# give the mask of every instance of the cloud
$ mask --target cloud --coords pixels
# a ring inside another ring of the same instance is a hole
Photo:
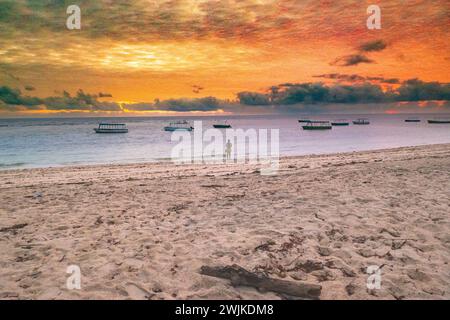
[[[398,101],[413,101],[436,100],[450,100],[450,84],[442,84],[438,82],[425,82],[418,79],[411,79],[404,82],[398,89]]]
[[[425,101],[429,100],[446,101],[450,101],[450,84],[446,83],[430,82],[426,82],[416,79],[412,79],[404,82],[395,90],[391,90],[383,91],[380,85],[374,84],[368,82],[345,85],[338,83],[328,86],[321,83],[300,83],[296,84],[290,83],[270,87],[267,94],[252,92],[242,92],[237,95],[240,103],[246,105],[290,105],[294,104],[343,103],[349,104],[362,103],[372,103],[402,101]],[[394,79],[386,79],[379,77],[380,82],[387,81],[395,82]],[[338,74],[331,74],[331,78],[343,78]],[[330,76],[328,75],[319,75],[322,76]]]
[[[279,19],[276,13],[266,14],[277,9],[272,3],[264,3],[257,0],[225,1],[166,0],[157,1],[137,0],[99,0],[97,1],[78,1],[82,12],[82,28],[76,35],[91,39],[106,39],[140,41],[201,39],[207,37],[212,37],[229,39],[245,37],[249,38],[255,35],[262,35],[265,30],[279,28]],[[61,0],[46,0],[38,1],[14,0],[0,1],[0,35],[9,33],[13,30],[23,33],[32,33],[36,31],[59,33],[67,32],[65,25],[65,9],[72,2]],[[254,23],[265,18],[265,23]],[[5,24],[7,28],[2,30],[1,24]],[[295,4],[288,4],[294,7],[299,7]]]
[[[299,66],[328,73],[327,63],[342,55],[359,53],[378,62],[376,69],[391,74],[426,77],[433,74],[436,80],[448,81],[443,58],[448,55],[447,29],[448,17],[444,13],[448,0],[424,1],[413,0],[410,6],[394,0],[382,18],[390,24],[381,30],[368,32],[365,26],[367,4],[351,0],[324,2],[318,11],[316,1],[272,0],[199,0],[117,0],[79,1],[57,0],[0,0],[0,60],[11,67],[11,71],[25,82],[37,85],[39,95],[53,85],[73,89],[77,82],[91,92],[98,81],[104,82],[104,90],[117,87],[117,83],[124,82],[119,93],[121,100],[132,100],[145,96],[150,100],[157,96],[166,96],[175,89],[169,82],[174,83],[180,95],[204,96],[206,91],[200,91],[190,87],[179,88],[186,82],[206,85],[209,93],[229,97],[233,91],[259,87],[273,77],[277,79],[291,79]],[[65,26],[67,4],[79,4],[82,11],[82,30],[68,30]],[[339,61],[345,66],[372,66],[363,60]],[[393,61],[399,52],[408,52],[408,61]],[[145,92],[150,77],[154,78],[152,94]],[[392,42],[396,44],[392,55],[383,55]],[[377,54],[383,43],[389,46]],[[297,81],[304,81],[308,76],[303,74]],[[427,69],[420,63],[427,58]],[[8,78],[8,85],[18,85]],[[330,59],[329,52],[338,52]],[[403,17],[409,17],[406,25]],[[355,51],[342,51],[351,48]]]
[[[192,92],[197,93],[197,94],[201,92],[204,88],[198,85],[192,85]]]
[[[375,81],[377,82],[389,84],[399,84],[400,80],[396,78],[390,78],[367,76],[363,76],[356,74],[347,74],[333,73],[329,73],[331,74],[327,74],[313,75],[313,77],[317,78],[334,79],[332,80],[351,82]]]
[[[62,96],[58,96],[48,97],[43,99],[43,103],[47,108],[49,110],[77,110],[100,111],[121,111],[120,105],[116,103],[106,102],[101,102],[97,100],[98,96],[86,93],[81,89],[77,91],[75,97],[66,91],[63,92]]]
[[[214,97],[202,97],[204,98],[186,99],[188,98],[176,99],[170,99],[161,101],[157,100],[153,103],[145,103],[125,104],[122,106],[126,109],[133,111],[150,111],[154,110],[180,112],[201,111],[205,112],[216,111],[225,107],[227,103],[225,101],[218,99]]]
[[[352,66],[357,65],[361,63],[374,63],[374,61],[366,56],[362,54],[352,54],[344,56],[337,58],[333,63],[332,61],[331,65],[340,66]]]
[[[218,110],[220,106],[220,100],[214,97],[203,97],[205,98],[191,99],[173,99],[165,100],[156,104],[157,107],[161,107],[162,110],[175,111],[183,112],[184,111],[211,111]]]
[[[270,103],[270,99],[268,95],[254,92],[239,92],[237,95],[238,99],[242,104],[247,105],[269,105]]]
[[[384,50],[387,46],[387,44],[382,40],[373,40],[375,41],[370,41],[362,44],[362,45],[359,46],[359,51],[364,52],[380,51]]]
[[[111,97],[111,94],[104,94],[94,95],[86,93],[80,89],[73,95],[64,90],[61,95],[42,98],[32,97],[23,95],[20,90],[2,86],[0,89],[0,109],[5,110],[12,111],[35,110],[40,109],[44,110],[73,111],[124,111],[117,102],[103,102],[98,100],[99,97]],[[157,100],[152,103],[146,103],[124,104],[122,108],[134,111],[149,111],[154,110],[180,112],[199,111],[205,112],[218,110],[229,106],[230,102],[211,97],[201,97],[203,98],[189,99],[185,98],[177,99],[170,99],[161,101]]]
[[[352,82],[359,81],[365,81],[366,79],[365,77],[355,74],[350,74],[352,75],[346,74],[333,73],[329,74],[325,74],[317,75],[313,75],[313,77],[318,78],[335,79],[333,80],[346,81]]]
[[[11,88],[3,85],[0,89],[0,102],[2,102],[2,109],[7,110],[35,110],[39,109],[48,110],[77,110],[100,111],[121,111],[119,104],[112,102],[101,102],[97,100],[98,96],[85,93],[83,90],[79,89],[74,97],[69,92],[64,91],[61,96],[54,96],[43,98],[24,96],[20,90]]]
[[[361,63],[374,63],[375,61],[367,57],[364,53],[372,52],[381,51],[385,49],[388,45],[382,40],[374,40],[372,41],[366,42],[362,44],[357,48],[360,53],[346,55],[338,58],[329,64],[339,66],[352,66],[357,65]]]
[[[161,0],[157,1],[139,0],[105,0],[91,1],[81,0],[77,1],[57,0],[2,0],[0,4],[0,23],[5,24],[4,33],[12,37],[11,30],[31,34],[37,31],[63,33],[68,30],[64,28],[65,10],[69,4],[77,3],[82,9],[82,29],[77,34],[87,38],[129,39],[135,41],[151,41],[161,39],[200,39],[210,37],[230,39],[243,38],[248,39],[277,38],[294,34],[296,39],[314,38],[317,32],[335,37],[349,35],[361,29],[361,18],[365,18],[366,4],[353,0],[344,0],[330,4],[321,5],[318,13],[316,1],[301,1],[287,0],[271,1],[249,0],[228,0],[224,1],[210,0]],[[388,12],[384,13],[389,21],[390,31],[395,30],[395,34],[410,34],[411,29],[425,22],[438,31],[447,32],[447,16],[442,13],[447,4],[446,0],[438,0],[431,2],[412,0],[412,5],[404,6],[401,1],[394,1],[390,6]],[[409,20],[409,24],[404,23],[405,15]]]
[[[35,97],[23,96],[20,90],[16,89],[12,89],[6,86],[2,86],[1,88],[0,86],[0,101],[7,105],[21,105],[30,107],[42,104],[42,100],[38,98]]]
[[[396,78],[391,78],[387,79],[383,79],[383,81],[381,82],[391,84],[396,84],[400,83],[400,80]]]
[[[4,86],[0,87],[0,110],[13,112],[31,110],[74,111],[86,111],[95,112],[108,111],[121,112],[125,110],[131,111],[210,112],[221,110],[234,113],[257,112],[290,112],[295,110],[308,111],[312,112],[324,109],[317,105],[337,104],[342,105],[342,110],[350,110],[348,105],[376,103],[428,102],[434,101],[437,108],[450,106],[450,83],[427,82],[417,79],[411,79],[403,82],[395,89],[390,88],[384,92],[380,85],[367,82],[357,82],[350,84],[346,84],[339,82],[329,85],[318,82],[314,83],[285,83],[269,87],[265,92],[257,92],[245,91],[237,93],[238,102],[232,102],[214,97],[169,99],[161,101],[157,99],[153,102],[146,102],[121,105],[115,102],[103,102],[98,100],[99,96],[86,93],[80,89],[73,95],[64,90],[60,95],[42,98],[23,95],[20,90]],[[334,79],[341,79],[376,80],[380,83],[385,82],[399,82],[397,78],[365,77],[358,75],[331,74],[315,76]]]
[[[366,84],[351,86],[343,86],[337,85],[329,88],[328,94],[326,98],[326,102],[345,103],[359,103],[378,102],[382,102],[385,98],[384,94],[380,86],[368,83],[364,83]]]

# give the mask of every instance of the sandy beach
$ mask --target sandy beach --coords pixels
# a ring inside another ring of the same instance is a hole
[[[0,171],[0,298],[15,299],[275,299],[286,298],[274,292],[261,292],[253,288],[242,286],[233,287],[229,281],[199,274],[200,266],[222,266],[236,264],[250,271],[261,272],[273,278],[313,283],[322,285],[321,299],[450,299],[450,144],[351,153],[282,158],[278,175],[262,176],[254,165],[190,165],[154,164],[112,165]],[[67,290],[66,284],[68,265],[79,265],[82,274],[80,290]],[[381,267],[381,289],[366,289],[367,269],[371,264]]]

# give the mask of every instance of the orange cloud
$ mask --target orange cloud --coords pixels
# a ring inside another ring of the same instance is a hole
[[[36,95],[44,97],[52,95],[54,90],[75,92],[81,87],[89,92],[111,92],[116,100],[151,101],[156,98],[164,99],[197,96],[188,83],[195,83],[206,88],[201,94],[230,99],[235,98],[237,92],[247,90],[260,91],[275,83],[314,81],[313,75],[336,73],[360,74],[366,77],[387,77],[401,79],[418,78],[428,81],[450,82],[450,66],[448,34],[449,17],[448,1],[392,0],[377,1],[382,11],[382,30],[366,30],[366,9],[371,1],[349,0],[336,1],[260,0],[167,0],[149,1],[145,0],[81,2],[82,30],[69,31],[64,26],[66,16],[63,1],[44,6],[21,0],[8,3],[8,15],[0,16],[0,67],[15,78],[0,72],[0,85],[29,85],[35,88]],[[349,57],[335,65],[328,64],[340,57]],[[385,90],[389,84],[383,84]]]

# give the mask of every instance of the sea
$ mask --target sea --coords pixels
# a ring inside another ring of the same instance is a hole
[[[172,133],[164,131],[163,127],[176,120],[188,120],[192,125],[196,121],[202,121],[202,131],[210,129],[214,123],[226,119],[218,116],[189,117],[130,117],[98,118],[94,117],[72,118],[40,118],[0,119],[0,170],[100,164],[116,164],[164,161],[171,161],[173,149],[179,142],[172,139]],[[443,117],[448,118],[449,115],[411,114],[353,114],[341,115],[321,114],[309,115],[291,115],[264,115],[226,116],[233,129],[254,129],[258,132],[262,129],[279,129],[279,156],[289,156],[372,150],[388,148],[445,143],[450,143],[450,124],[429,124],[426,120]],[[303,130],[297,119],[324,120],[344,119],[350,120],[350,126],[334,127],[330,130],[311,131]],[[96,134],[93,129],[102,122],[125,123],[130,131],[125,134]],[[368,118],[371,125],[353,125],[351,121],[359,118]],[[421,122],[408,123],[403,120],[417,117]]]

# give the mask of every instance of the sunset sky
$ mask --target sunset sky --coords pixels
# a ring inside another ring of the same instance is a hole
[[[449,38],[450,16],[450,2],[446,0],[427,1],[413,0],[366,1],[358,0],[223,0],[217,1],[197,0],[101,0],[97,1],[29,0],[0,0],[0,85],[20,90],[23,95],[39,97],[59,96],[65,91],[74,94],[80,89],[89,94],[104,95],[100,100],[118,103],[135,103],[152,102],[156,99],[215,97],[222,99],[236,99],[236,94],[241,91],[265,92],[272,85],[290,82],[337,82],[336,78],[316,76],[327,74],[355,74],[365,77],[397,78],[401,81],[413,78],[444,83],[450,82],[450,43]],[[67,30],[66,25],[66,7],[76,3],[81,9],[81,30]],[[381,7],[381,30],[367,30],[367,8],[372,3]],[[381,43],[381,48],[366,48],[364,44]]]

